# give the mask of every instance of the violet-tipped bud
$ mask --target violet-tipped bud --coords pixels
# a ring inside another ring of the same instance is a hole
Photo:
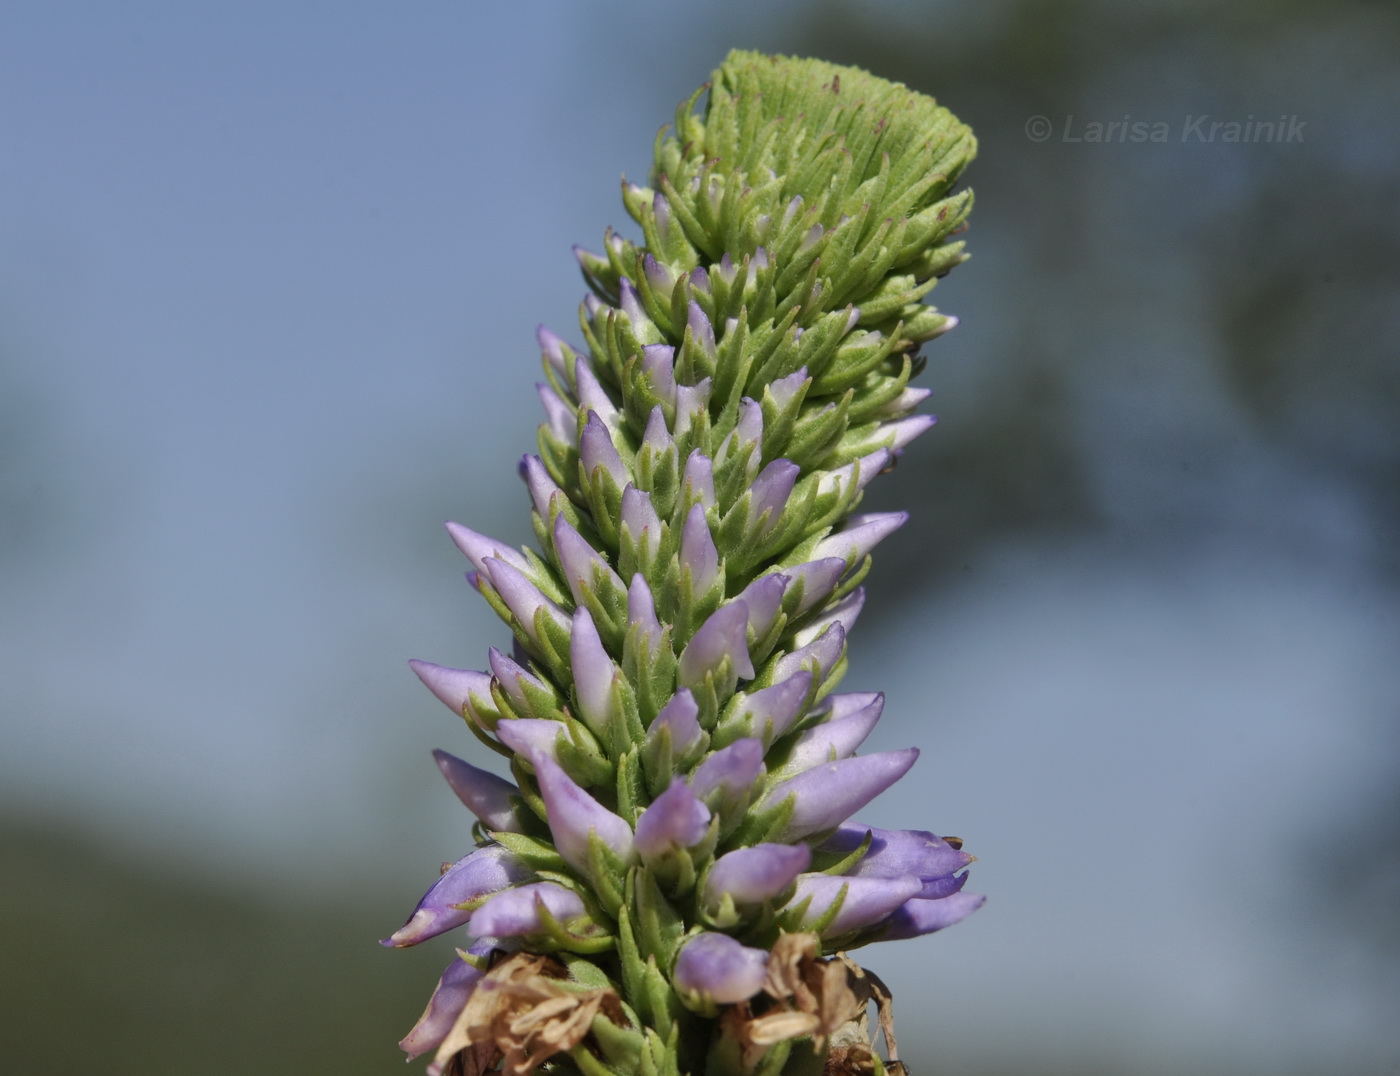
[[[644,859],[658,857],[674,850],[692,847],[704,839],[709,827],[711,812],[681,778],[677,777],[666,791],[656,798],[642,813],[637,822],[635,834],[635,848]]]
[[[715,861],[705,881],[704,896],[707,906],[717,907],[726,895],[738,906],[759,904],[779,896],[811,863],[811,849],[805,844],[794,845],[770,843],[761,843],[727,853]]]
[[[433,750],[433,755],[444,777],[461,802],[479,818],[486,829],[499,832],[521,832],[521,826],[514,807],[521,791],[512,783],[494,774],[476,767],[444,750]]]
[[[472,711],[480,707],[491,707],[490,676],[483,672],[451,668],[415,659],[408,662],[409,666],[425,686],[441,701],[459,716],[472,717]]]
[[[890,916],[886,928],[880,935],[880,940],[900,940],[925,935],[955,924],[974,912],[985,903],[985,895],[958,892],[942,899],[929,900],[916,898],[909,900]]]
[[[630,476],[614,444],[607,427],[595,410],[588,415],[579,443],[580,461],[584,473],[591,476],[600,469],[611,477],[619,491],[630,481]]]
[[[764,771],[763,762],[764,748],[760,740],[747,738],[740,740],[710,755],[696,770],[690,780],[690,788],[715,812],[732,817],[745,807],[757,781]]]
[[[449,522],[445,525],[454,544],[468,559],[477,571],[490,578],[490,572],[485,563],[486,558],[494,557],[507,563],[522,572],[529,572],[529,562],[516,550],[508,545],[454,522]]]
[[[697,600],[708,592],[715,583],[719,573],[719,557],[702,506],[697,504],[690,509],[682,530],[679,556],[683,575],[689,573],[689,592],[693,601]]]
[[[477,849],[451,866],[426,893],[405,925],[381,943],[387,947],[408,947],[466,923],[471,915],[459,906],[526,880],[533,873],[525,863],[499,845],[491,844]],[[473,930],[474,934],[497,933]]]
[[[889,878],[904,876],[918,877],[924,886],[916,895],[922,899],[940,899],[960,890],[965,877],[956,873],[974,861],[974,857],[935,835],[925,831],[880,829],[857,823],[846,823],[821,845],[821,851],[845,856],[856,851],[869,835],[870,843],[862,858],[844,871],[845,875],[856,877]]]
[[[438,1047],[446,1038],[476,987],[485,973],[459,955],[446,968],[423,1013],[413,1028],[399,1044],[410,1060]],[[497,938],[484,938],[473,944],[466,952],[471,956],[486,957],[496,946]]]
[[[790,905],[796,908],[808,902],[791,926],[796,929],[819,928],[822,938],[833,938],[884,920],[920,891],[920,880],[912,877],[882,878],[845,877],[822,874],[807,874],[799,877]]]
[[[835,556],[850,565],[862,561],[878,543],[905,523],[909,517],[907,512],[887,512],[851,516],[842,530],[830,535],[818,543],[812,554],[812,560]]]
[[[783,764],[781,774],[795,774],[826,763],[848,758],[858,749],[876,725],[882,712],[884,698],[881,693],[858,697],[871,700],[862,707],[839,717],[834,717],[805,731],[796,739]]]
[[[683,945],[677,959],[673,978],[677,991],[699,1003],[732,1004],[746,1000],[759,992],[763,985],[768,956],[766,951],[744,946],[727,935],[705,931],[696,935]]]
[[[624,863],[631,859],[633,838],[632,829],[625,820],[604,807],[568,776],[555,760],[544,754],[536,754],[530,757],[545,805],[547,821],[557,849],[566,862],[584,874],[590,873],[589,838],[592,833]]]
[[[549,599],[516,567],[496,557],[484,557],[485,573],[530,640],[538,645],[541,641],[536,619],[541,612],[562,631],[567,632],[569,627],[569,616]]]
[[[540,933],[545,927],[541,908],[555,920],[562,923],[584,914],[585,908],[581,898],[569,889],[552,882],[537,882],[498,892],[480,906],[468,919],[468,929],[474,936],[489,935],[500,937],[511,937]]]
[[[704,684],[707,675],[718,675],[727,661],[729,673],[721,686],[717,679],[717,688],[726,694],[732,690],[737,679],[752,679],[755,674],[748,650],[747,630],[749,615],[745,602],[736,600],[722,607],[709,617],[690,640],[679,659],[680,683],[690,687],[698,687]]]
[[[778,839],[790,841],[837,827],[906,774],[918,757],[918,749],[909,748],[903,750],[877,753],[823,764],[776,784],[764,799],[764,806],[776,806],[791,796],[794,800],[792,814]]]
[[[580,716],[589,729],[604,742],[611,742],[614,724],[619,718],[614,681],[619,673],[602,642],[589,612],[580,605],[573,615],[570,655]]]
[[[537,752],[557,760],[559,736],[567,730],[562,722],[550,719],[518,718],[500,721],[495,731],[500,742],[522,757],[530,760]]]

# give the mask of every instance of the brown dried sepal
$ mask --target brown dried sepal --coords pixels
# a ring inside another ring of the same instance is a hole
[[[481,1076],[499,1064],[505,1076],[529,1076],[543,1060],[576,1047],[588,1034],[594,1019],[600,1012],[619,1025],[625,1020],[617,994],[606,988],[587,989],[565,984],[567,973],[563,966],[545,956],[519,952],[496,966],[479,982],[437,1054],[435,1063],[464,1076]]]

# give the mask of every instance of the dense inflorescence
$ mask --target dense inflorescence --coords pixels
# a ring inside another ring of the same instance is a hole
[[[540,329],[545,375],[539,451],[521,462],[539,551],[512,548],[454,523],[449,533],[473,566],[472,582],[514,633],[512,653],[491,650],[488,673],[413,662],[416,673],[510,767],[511,781],[438,751],[442,774],[477,819],[476,848],[443,873],[388,945],[410,945],[461,926],[476,940],[448,968],[423,1017],[402,1044],[411,1056],[436,1049],[435,1070],[640,1074],[817,1072],[839,1054],[857,1071],[884,1072],[864,1029],[866,1002],[882,995],[840,951],[935,931],[970,914],[983,900],[962,890],[970,858],[955,838],[865,827],[850,818],[912,767],[916,750],[856,754],[882,712],[882,695],[837,692],[874,545],[904,522],[904,513],[854,514],[865,488],[933,419],[913,413],[928,392],[908,386],[921,345],[955,324],[921,300],[964,255],[956,234],[972,199],[951,189],[976,147],[970,131],[930,99],[850,67],[734,52],[697,94],[658,137],[651,187],[624,184],[623,199],[643,241],[608,232],[601,253],[576,252],[591,291],[580,310],[581,347]]]

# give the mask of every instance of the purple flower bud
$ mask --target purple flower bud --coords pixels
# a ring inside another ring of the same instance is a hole
[[[812,642],[831,626],[839,623],[844,633],[849,634],[863,608],[866,592],[864,587],[858,587],[842,600],[823,612],[821,616],[811,622],[795,633],[793,637],[796,644],[802,646]]]
[[[924,414],[912,416],[885,424],[878,429],[881,436],[893,435],[892,451],[900,451],[916,438],[936,424],[936,416]]]
[[[673,849],[689,848],[699,843],[706,835],[711,817],[710,811],[680,777],[675,777],[668,789],[655,799],[643,812],[636,823],[635,848],[645,858],[657,857]]]
[[[500,892],[486,901],[469,917],[468,930],[475,936],[511,937],[536,933],[544,928],[540,912],[542,906],[557,921],[563,922],[584,914],[585,909],[581,898],[569,889],[552,882],[536,882]]]
[[[763,760],[764,749],[760,740],[746,737],[712,754],[693,772],[689,786],[697,796],[708,801],[717,795],[718,809],[731,809],[740,802],[764,772]]]
[[[604,647],[589,611],[581,606],[573,614],[570,657],[580,715],[591,731],[601,738],[609,738],[616,715],[613,687],[614,677],[620,674]]]
[[[515,814],[513,799],[521,794],[519,789],[512,783],[494,774],[476,767],[442,750],[434,750],[433,754],[444,777],[461,802],[479,818],[488,830],[508,832],[521,832],[521,825]]]
[[[703,684],[706,674],[717,671],[724,659],[729,658],[734,673],[741,679],[753,679],[754,671],[749,654],[747,640],[748,608],[743,601],[735,600],[720,608],[704,622],[686,646],[679,659],[679,680],[686,686],[695,687]]]
[[[650,450],[658,455],[674,447],[674,441],[667,426],[663,409],[660,405],[655,405],[650,412],[643,436],[642,447]],[[674,396],[674,385],[671,395]]]
[[[486,701],[490,699],[490,676],[482,672],[455,669],[415,659],[408,662],[411,669],[436,697],[457,714],[465,717],[471,694],[475,694]]]
[[[857,515],[851,516],[842,530],[829,536],[818,543],[812,554],[813,559],[828,557],[837,557],[848,563],[861,561],[884,538],[900,527],[908,518],[908,512],[892,512]]]
[[[641,632],[646,638],[649,648],[654,651],[661,645],[663,629],[657,617],[653,596],[644,576],[640,573],[635,573],[628,591],[628,621],[630,626],[640,626]]]
[[[691,300],[688,305],[687,326],[693,338],[705,356],[710,359],[714,358],[716,350],[716,343],[712,325],[709,319],[697,302]]]
[[[770,744],[783,735],[802,713],[804,704],[810,694],[813,678],[810,672],[803,670],[776,684],[752,693],[743,699],[742,712],[748,716],[751,731],[765,743]]]
[[[538,456],[524,455],[521,464],[521,472],[530,494],[535,509],[547,524],[550,517],[550,504],[553,494],[563,492],[549,475],[547,470]]]
[[[925,388],[907,387],[899,395],[879,409],[876,414],[881,417],[887,417],[906,414],[912,411],[932,394],[932,390]]]
[[[674,349],[670,346],[662,344],[644,345],[641,368],[657,398],[674,407],[677,386],[674,374]]]
[[[705,882],[704,895],[706,904],[712,908],[719,905],[724,895],[731,896],[736,905],[753,905],[778,897],[810,864],[812,850],[805,844],[792,845],[769,843],[761,843],[730,852],[716,860]]]
[[[627,483],[629,475],[613,443],[607,427],[595,411],[590,411],[580,438],[580,457],[584,471],[591,476],[599,467],[608,472],[621,490]]]
[[[771,574],[760,577],[743,590],[736,599],[744,602],[748,609],[748,629],[760,640],[771,628],[780,610],[783,597],[791,577],[784,574]]]
[[[776,459],[769,463],[759,474],[750,487],[751,501],[748,518],[751,526],[756,524],[765,511],[769,513],[759,537],[765,537],[772,532],[782,517],[784,509],[791,495],[801,469],[797,465],[786,459]]]
[[[624,819],[606,809],[571,779],[553,759],[546,755],[538,753],[530,757],[545,805],[547,819],[557,850],[568,863],[586,874],[589,870],[589,835],[594,834],[624,862],[632,858],[632,829]]]
[[[574,350],[563,339],[542,324],[537,327],[537,340],[545,361],[561,378],[567,384],[572,383],[572,378],[569,359]]]
[[[660,262],[649,253],[644,256],[643,263],[643,272],[649,285],[664,298],[669,299],[677,281],[675,275],[667,266]]]
[[[575,363],[575,376],[579,405],[586,410],[594,413],[610,430],[616,428],[619,417],[619,412],[597,378],[590,364],[581,358]]]
[[[929,832],[910,830],[886,830],[852,822],[842,825],[822,845],[820,850],[846,856],[861,846],[868,832],[871,842],[864,856],[845,872],[848,876],[883,878],[914,876],[920,878],[924,888],[917,896],[923,899],[936,899],[961,888],[962,881],[952,882],[953,877],[976,858]]]
[[[446,1038],[484,973],[458,956],[446,968],[424,1012],[410,1032],[399,1044],[410,1060],[438,1047]],[[488,938],[473,944],[467,951],[474,956],[486,956],[496,945],[496,939]]]
[[[583,605],[585,597],[593,591],[595,575],[600,574],[620,592],[626,588],[603,556],[596,551],[561,514],[555,521],[553,533],[555,547],[567,585],[576,603]]]
[[[656,192],[653,197],[652,208],[659,237],[664,247],[669,245],[671,218],[671,211],[666,197],[660,192]]]
[[[533,874],[526,864],[498,845],[490,844],[475,850],[448,869],[426,893],[405,925],[380,944],[389,947],[408,947],[468,922],[469,915],[457,906],[524,881]],[[495,932],[473,931],[474,935]]]
[[[803,584],[802,598],[793,615],[800,615],[824,601],[834,588],[846,569],[846,562],[843,558],[829,557],[818,560],[808,561],[785,570],[792,580],[791,586],[800,580]]]
[[[532,759],[537,753],[553,758],[557,757],[559,735],[565,732],[565,725],[561,721],[533,718],[519,718],[499,721],[495,731],[500,742],[522,757]]]
[[[746,1000],[759,992],[764,982],[768,956],[766,951],[744,946],[727,935],[706,931],[691,938],[681,949],[674,969],[674,984],[682,994],[697,994],[717,1004],[732,1004]]]
[[[488,660],[493,673],[512,705],[521,712],[530,712],[532,708],[524,689],[526,685],[534,689],[551,695],[555,693],[547,685],[505,654],[493,647],[488,650]]]
[[[688,432],[701,412],[707,408],[711,391],[711,379],[707,377],[694,386],[678,385],[676,399],[676,414],[673,430],[674,436],[679,437]]]
[[[844,649],[845,633],[841,625],[837,623],[832,625],[814,641],[785,655],[774,664],[773,679],[779,680],[788,678],[804,668],[815,667],[817,676],[823,681],[838,662]]]
[[[888,917],[920,891],[922,883],[915,877],[878,878],[854,878],[816,874],[799,876],[790,905],[795,906],[808,899],[809,903],[800,920],[799,927],[813,926],[839,898],[841,904],[833,919],[822,931],[823,938],[832,938],[879,922]]]
[[[928,934],[955,924],[970,915],[984,904],[986,899],[984,895],[959,892],[942,899],[929,900],[916,898],[910,900],[891,915],[887,929],[880,940],[901,940]]]
[[[447,522],[446,527],[453,542],[477,570],[489,578],[490,574],[484,563],[486,558],[495,557],[523,572],[529,570],[529,564],[519,552],[505,544],[454,522]]]
[[[621,504],[621,523],[627,529],[638,550],[638,554],[643,563],[650,562],[657,554],[661,539],[662,524],[653,507],[650,495],[629,483],[624,489]]]
[[[583,300],[583,305],[589,320],[596,320],[600,314],[611,309],[603,304],[595,295],[591,293],[586,294]]]
[[[699,503],[690,508],[682,531],[679,555],[682,570],[689,569],[691,581],[690,585],[692,595],[698,596],[707,592],[717,579],[719,567],[719,557],[706,519],[705,510]]]
[[[518,569],[506,562],[494,557],[486,557],[483,562],[489,579],[528,637],[536,643],[540,643],[534,617],[541,610],[560,627],[567,630],[570,618],[551,601]]]
[[[807,770],[775,786],[764,799],[764,807],[780,804],[789,796],[795,797],[793,814],[779,839],[791,841],[838,826],[906,774],[918,756],[918,749],[910,748],[898,751],[883,752],[831,762]]]
[[[716,506],[716,499],[713,475],[713,464],[709,458],[696,450],[687,458],[682,477],[683,499],[698,504],[708,510]]]
[[[809,374],[806,367],[802,367],[793,373],[770,383],[768,389],[780,411],[788,407],[807,383]]]
[[[547,425],[556,439],[569,443],[573,441],[577,428],[576,409],[558,395],[554,389],[546,383],[537,383],[536,388],[545,412]]]
[[[840,717],[834,716],[823,723],[805,731],[798,737],[783,767],[783,772],[797,773],[826,763],[850,757],[874,728],[882,712],[885,697],[881,694],[868,696],[872,701],[865,706]]]
[[[839,489],[848,491],[850,483],[854,480],[857,489],[862,490],[879,474],[883,471],[893,457],[890,450],[881,448],[835,470],[823,473],[818,480],[817,487],[819,493],[830,493]]]
[[[700,740],[702,730],[698,722],[698,706],[690,690],[682,688],[674,694],[660,710],[648,729],[648,739],[653,740],[664,728],[670,732],[673,754],[678,757],[686,755]]]
[[[641,326],[650,324],[650,320],[645,311],[638,294],[631,281],[624,277],[620,282],[620,307],[633,326],[633,330],[636,334]]]

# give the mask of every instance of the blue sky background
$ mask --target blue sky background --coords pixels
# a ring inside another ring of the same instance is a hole
[[[406,670],[409,656],[477,668],[504,633],[466,585],[443,519],[525,542],[529,508],[513,468],[534,441],[537,321],[571,332],[582,287],[568,249],[622,223],[618,174],[644,175],[653,133],[731,45],[787,50],[807,43],[813,5],[464,4],[10,4],[0,19],[0,806],[8,817],[81,830],[118,854],[243,890],[317,898],[347,886],[382,905],[386,933],[466,838],[467,820],[437,780],[428,749],[471,751],[466,734]],[[1209,317],[1209,264],[1235,221],[1259,209],[1274,231],[1333,212],[1310,198],[1278,205],[1265,196],[1299,162],[1281,147],[1031,145],[1018,126],[1029,113],[1171,120],[1197,111],[1307,114],[1310,152],[1369,190],[1395,189],[1394,67],[1365,11],[1325,32],[1257,34],[1239,55],[1212,32],[1094,68],[1082,83],[1036,108],[1027,67],[980,73],[966,107],[1007,121],[984,130],[971,262],[939,287],[935,300],[964,324],[929,352],[941,424],[912,450],[926,461],[872,504],[912,510],[897,562],[953,555],[934,580],[863,625],[853,640],[850,689],[885,689],[890,700],[872,748],[920,745],[920,766],[864,819],[963,834],[988,907],[956,931],[867,955],[896,990],[910,1053],[920,1070],[952,1073],[1038,1055],[1103,1061],[1108,1072],[1369,1070],[1394,1054],[1394,981],[1336,942],[1332,841],[1394,786],[1397,613],[1389,527],[1358,467],[1281,440],[1255,421],[1220,370],[1225,329]],[[940,546],[950,516],[971,512],[918,485],[1026,387],[1027,361],[1073,353],[1040,408],[1080,463],[1073,485],[1093,525],[991,528],[971,552]],[[1358,458],[1394,458],[1387,394],[1333,389],[1312,394],[1306,417]],[[871,4],[846,5],[874,26],[940,26],[977,49],[1036,6]],[[1065,210],[1035,179],[1078,175],[1074,247],[1046,248]],[[1400,320],[1391,290],[1364,304],[1373,345],[1392,355]],[[1347,343],[1323,310],[1303,323],[1319,348]],[[959,83],[930,69],[932,87],[959,112]]]

